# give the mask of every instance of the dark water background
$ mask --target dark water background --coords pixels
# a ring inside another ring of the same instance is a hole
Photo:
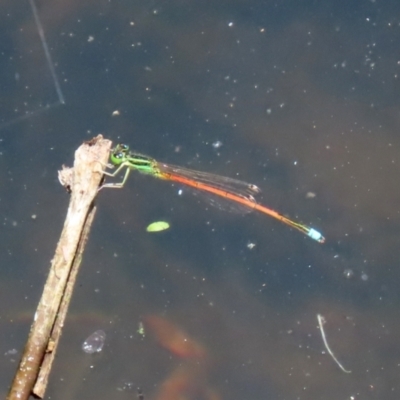
[[[99,209],[84,260],[48,390],[48,399],[133,399],[136,386],[142,387],[146,399],[154,398],[158,387],[184,361],[160,348],[148,334],[144,340],[135,331],[145,315],[161,315],[204,345],[211,358],[203,385],[213,387],[222,399],[380,399],[398,399],[400,358],[399,187],[400,149],[400,4],[396,1],[262,1],[258,0],[182,1],[37,1],[38,10],[66,104],[60,105],[29,3],[6,0],[0,5],[0,215],[2,224],[0,262],[0,392],[4,396],[11,381],[41,293],[69,200],[57,179],[57,168],[73,162],[73,153],[81,142],[101,133],[115,142],[121,141],[159,160],[250,181],[264,189],[259,201],[321,230],[328,240],[323,246],[261,214],[238,215],[219,211],[191,195],[177,196],[179,187],[147,177],[132,176],[124,191],[103,190],[98,199]],[[83,353],[80,346],[89,333],[102,328],[108,336],[103,352],[93,357]],[[345,375],[325,352],[315,315],[324,315],[327,338],[338,359],[353,373]],[[150,221],[169,220],[172,229],[156,236],[144,232]]]

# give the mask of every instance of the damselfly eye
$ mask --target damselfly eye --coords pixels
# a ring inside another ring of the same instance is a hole
[[[118,159],[122,159],[124,156],[125,155],[121,152],[116,153],[114,154],[114,158]]]
[[[120,144],[120,147],[122,151],[127,151],[129,150],[129,146],[125,144]]]

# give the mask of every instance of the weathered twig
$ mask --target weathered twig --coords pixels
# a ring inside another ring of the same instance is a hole
[[[79,269],[83,254],[89,235],[91,227],[96,212],[96,208],[94,205],[90,210],[84,226],[81,238],[79,242],[77,251],[66,286],[64,295],[52,330],[50,336],[52,349],[48,348],[43,360],[35,385],[32,391],[34,395],[40,398],[43,398],[47,387],[48,379],[55,356],[57,348],[64,324],[76,279]]]
[[[61,332],[79,265],[95,211],[93,203],[103,176],[103,166],[107,161],[111,143],[100,135],[90,142],[84,144],[76,151],[75,156],[74,169],[62,177],[64,186],[68,187],[72,193],[69,208],[60,239],[58,243],[51,267],[34,319],[24,352],[7,398],[9,400],[26,400],[32,394],[38,397],[43,397],[49,373]]]

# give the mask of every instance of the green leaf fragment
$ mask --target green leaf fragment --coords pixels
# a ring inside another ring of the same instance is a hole
[[[146,231],[149,232],[157,232],[165,230],[169,228],[170,227],[169,223],[168,223],[164,221],[156,221],[158,222],[154,222],[147,226]]]

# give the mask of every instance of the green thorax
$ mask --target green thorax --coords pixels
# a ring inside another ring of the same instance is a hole
[[[118,144],[112,151],[110,157],[110,162],[115,166],[119,166],[123,164],[132,169],[142,173],[151,174],[155,175],[158,172],[157,161],[150,157],[137,153],[130,151],[129,146],[124,144]]]

